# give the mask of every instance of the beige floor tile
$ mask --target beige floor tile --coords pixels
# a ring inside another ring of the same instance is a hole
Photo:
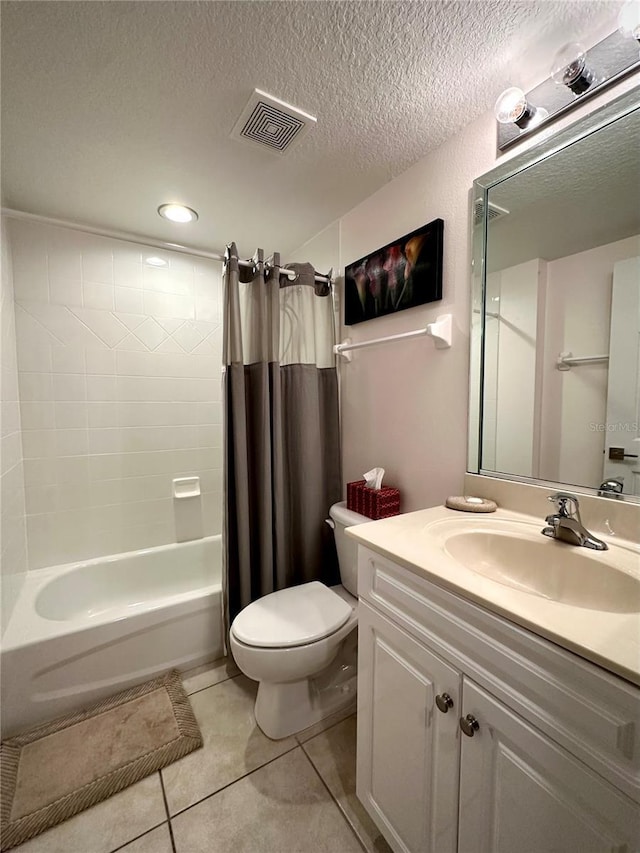
[[[296,734],[295,736],[298,742],[302,744],[313,737],[345,719],[355,714],[357,702],[355,699],[347,708],[333,714],[310,727]]]
[[[297,745],[294,738],[273,741],[264,736],[256,725],[253,713],[257,685],[242,675],[196,693],[190,697],[194,713],[201,729],[204,746],[170,765],[162,771],[170,813],[175,814]]]
[[[362,853],[362,847],[300,748],[294,750],[172,819],[177,853],[301,853]]]
[[[172,853],[173,850],[169,831],[168,822],[137,839],[118,849],[118,853]]]
[[[320,774],[364,846],[369,851],[390,853],[391,849],[388,845],[356,796],[356,719],[354,715],[304,743],[303,748]]]
[[[159,775],[155,773],[57,826],[15,848],[20,853],[108,853],[166,820],[166,815]]]
[[[239,671],[233,660],[229,657],[192,669],[182,673],[182,678],[186,693],[191,694],[195,692],[226,680],[239,674]]]

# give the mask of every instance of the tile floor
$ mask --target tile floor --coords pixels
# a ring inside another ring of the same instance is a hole
[[[257,685],[240,674],[232,662],[224,660],[185,673],[183,680],[204,738],[203,748],[15,849],[21,853],[226,853],[362,853],[363,849],[372,853],[389,853],[390,849],[355,796],[355,713],[334,716],[298,735],[279,741],[271,741],[258,730],[253,717],[253,704]]]

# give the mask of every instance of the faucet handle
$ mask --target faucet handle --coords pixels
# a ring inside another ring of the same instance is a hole
[[[569,518],[574,517],[580,520],[579,507],[579,501],[576,495],[570,493],[558,492],[548,497],[549,502],[553,503],[557,507],[558,513],[561,517]]]

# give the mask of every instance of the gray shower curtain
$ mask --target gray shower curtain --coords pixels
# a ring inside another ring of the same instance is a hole
[[[337,584],[339,577],[332,534],[325,522],[330,505],[341,498],[337,373],[332,348],[334,341],[334,317],[329,284],[316,284],[311,264],[290,264],[297,277],[291,282],[281,271],[277,253],[266,273],[262,249],[255,254],[253,269],[239,266],[235,244],[228,246],[225,268],[224,350],[225,368],[224,394],[226,410],[225,453],[225,575],[227,618],[231,619],[248,603],[272,591],[313,580]]]

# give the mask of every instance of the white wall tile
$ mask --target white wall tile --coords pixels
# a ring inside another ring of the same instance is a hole
[[[86,370],[87,374],[91,374],[114,375],[116,371],[116,364],[115,351],[108,349],[95,349],[91,348],[86,350],[85,356],[86,360]]]
[[[110,311],[104,310],[97,310],[90,308],[74,308],[73,313],[90,332],[108,347],[113,347],[128,334],[128,330]]]
[[[161,317],[189,319],[195,319],[195,313],[194,302],[192,298],[171,294],[159,293],[145,290],[143,295],[144,313],[156,317]]]
[[[148,347],[137,337],[133,333],[129,333],[123,340],[118,343],[117,348],[119,350],[140,351],[144,352],[148,351]]]
[[[56,471],[56,482],[60,485],[69,485],[89,482],[90,468],[90,459],[86,456],[79,456],[77,457],[59,457],[55,459]]]
[[[49,297],[48,286],[48,268],[46,251],[24,252],[14,253],[13,262],[14,288],[15,299],[20,301],[25,300],[31,300],[47,302]]]
[[[53,400],[53,376],[49,373],[21,373],[20,378],[20,393],[21,399],[26,401],[33,400]]]
[[[111,241],[107,238],[97,238],[91,237],[89,246],[85,247],[82,253],[82,270],[83,280],[109,284],[113,284],[114,276],[114,269],[113,254],[111,248]]]
[[[88,425],[88,413],[87,404],[83,401],[59,401],[55,403],[55,427],[58,429],[86,429]]]
[[[143,290],[132,287],[115,286],[115,311],[133,314],[143,314]]]
[[[50,296],[49,301],[54,304],[82,306],[83,302],[82,284],[79,278],[76,280],[57,275],[49,277],[49,292]]]
[[[22,428],[26,430],[31,430],[50,429],[55,427],[55,420],[54,403],[49,401],[45,402],[33,402],[23,401],[20,405],[20,413]]]
[[[119,415],[118,406],[112,402],[95,402],[91,401],[87,403],[88,425],[91,428],[117,427],[119,422]]]
[[[143,284],[143,268],[140,260],[136,261],[126,255],[122,257],[117,253],[114,259],[114,279],[115,285],[119,287],[136,288],[142,288]]]
[[[36,459],[24,460],[24,481],[26,489],[40,485],[53,485],[57,483],[57,459],[50,459],[34,458]]]
[[[110,479],[106,480],[92,481],[90,491],[90,502],[91,506],[96,507],[121,503],[123,499],[123,484],[125,481],[121,479]]]
[[[82,270],[81,255],[73,247],[70,243],[59,246],[55,248],[49,247],[48,256],[48,271],[50,287],[53,280],[60,282],[76,282],[79,286],[82,276]]]
[[[32,568],[176,540],[171,482],[175,476],[199,475],[212,506],[221,505],[221,449],[218,445],[222,415],[220,400],[221,339],[216,326],[220,323],[221,283],[219,266],[178,253],[164,252],[68,229],[15,222],[21,299],[18,350],[19,385],[25,419],[23,452],[16,427],[19,405],[7,403],[4,413],[8,463],[16,463],[24,451],[24,481],[28,489],[28,530]],[[208,532],[220,531],[220,510],[214,508],[206,522]],[[166,257],[167,268],[153,268],[144,261],[149,255]],[[195,321],[197,302],[205,306]]]
[[[85,373],[84,348],[78,345],[58,346],[55,345],[51,347],[52,363],[52,371],[55,373],[66,373],[83,375]]]
[[[154,350],[167,337],[167,333],[153,318],[149,317],[135,330],[135,336],[145,345],[148,350]]]
[[[116,388],[116,376],[106,376],[88,375],[86,379],[87,393],[87,399],[90,401],[114,401],[117,399]]]
[[[55,431],[56,437],[56,453],[58,457],[79,456],[85,456],[89,450],[88,431],[81,429],[58,429]]]
[[[73,510],[84,510],[90,505],[92,490],[92,486],[87,480],[72,484],[61,484],[57,487],[56,502],[56,506],[57,510],[67,512]]]
[[[39,484],[27,488],[25,493],[26,499],[26,510],[29,515],[51,512],[57,509],[57,486],[53,484]]]
[[[41,458],[55,458],[57,454],[56,451],[56,443],[55,430],[24,430],[22,436],[22,444],[24,459]]]
[[[109,311],[114,310],[114,289],[111,285],[90,281],[84,280],[82,286],[83,305],[85,308]]]
[[[52,367],[51,354],[51,347],[48,343],[44,344],[39,344],[31,343],[27,341],[23,342],[18,341],[18,353],[17,360],[19,372],[51,372]]]
[[[26,512],[23,451],[21,429],[18,378],[13,265],[9,231],[3,218],[0,240],[1,247],[0,270],[1,274],[0,297],[0,422],[2,426],[0,444],[0,562],[1,590],[0,627],[3,631],[8,623],[21,588],[27,565]],[[29,295],[33,296],[43,282],[35,269],[35,278],[29,285]],[[38,423],[42,420],[42,412],[39,408],[30,412]],[[34,280],[38,287],[32,287]],[[33,406],[43,405],[36,402]]]
[[[87,379],[85,375],[65,374],[59,374],[57,373],[53,375],[53,387],[54,399],[57,401],[79,401],[86,400],[87,396]]]

